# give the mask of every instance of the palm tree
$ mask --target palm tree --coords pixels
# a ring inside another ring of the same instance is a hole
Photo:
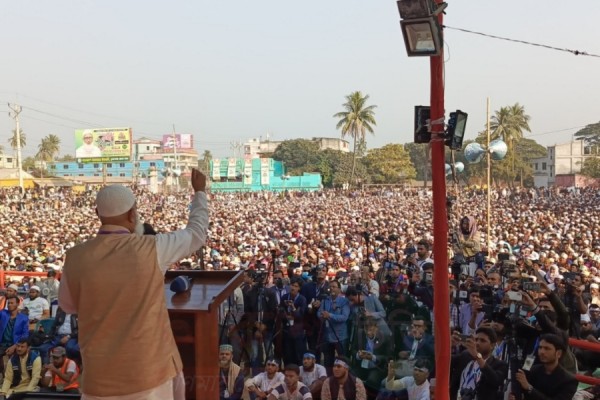
[[[524,106],[522,106],[518,103],[513,104],[515,105],[500,108],[491,118],[490,125],[492,139],[502,138],[507,144],[512,162],[512,172],[514,176],[515,156],[514,152],[515,146],[515,142],[523,138],[523,131],[531,132],[529,125],[530,116],[525,113]]]
[[[42,139],[38,147],[38,151],[36,155],[36,159],[45,162],[52,161],[59,152],[60,142],[60,138],[53,134],[51,134]],[[43,168],[40,168],[40,171],[43,171]]]
[[[353,138],[353,157],[350,181],[353,184],[356,164],[357,146],[357,142],[365,140],[366,132],[374,134],[373,126],[377,126],[374,116],[374,109],[378,106],[374,105],[366,106],[369,95],[363,96],[360,91],[356,91],[346,96],[346,103],[343,104],[344,111],[335,114],[333,118],[340,118],[335,129],[341,129],[341,134],[343,138],[349,136]]]
[[[17,149],[17,136],[16,129],[12,130],[13,134],[11,138],[10,137],[8,141],[11,147],[15,150]],[[20,131],[20,147],[23,148],[26,146],[26,135],[21,129]]]

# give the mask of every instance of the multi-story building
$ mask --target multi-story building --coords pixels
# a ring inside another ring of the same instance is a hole
[[[0,154],[0,167],[1,169],[12,168],[17,168],[17,159],[15,156],[11,155],[2,154],[1,156]]]
[[[555,145],[547,147],[547,153],[546,157],[532,159],[531,164],[533,171],[535,187],[546,187],[555,185],[557,175],[575,175],[580,172],[586,158],[599,157],[598,147],[587,145],[584,140],[574,140],[569,142]]]
[[[277,192],[289,190],[300,191],[314,191],[322,188],[321,175],[317,173],[305,173],[301,176],[289,176],[285,174],[285,168],[282,162],[267,158],[227,158],[223,159],[212,159],[209,166],[211,182],[211,190],[217,192],[221,191],[238,192],[263,191],[273,191]]]
[[[283,141],[277,141],[267,140],[263,141],[260,139],[251,139],[243,144],[243,157],[259,158],[264,154],[273,153],[276,149]],[[328,149],[341,151],[345,152],[349,152],[350,150],[349,142],[339,138],[335,138],[315,137],[309,140],[318,143],[320,151]]]

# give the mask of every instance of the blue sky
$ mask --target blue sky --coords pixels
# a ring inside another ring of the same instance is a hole
[[[62,138],[62,153],[74,154],[74,128],[132,126],[135,137],[146,136],[158,139],[171,132],[173,123],[179,133],[193,133],[197,151],[211,150],[218,157],[231,155],[230,143],[269,135],[275,140],[302,137],[339,136],[332,115],[340,110],[345,96],[356,89],[368,94],[376,108],[377,127],[374,136],[368,138],[368,148],[412,141],[413,105],[429,103],[429,59],[406,57],[395,0],[306,0],[298,3],[283,0],[231,1],[73,1],[21,1],[5,3],[0,18],[0,34],[3,38],[0,83],[0,144],[10,153],[7,141],[14,123],[6,114],[6,101],[23,104],[22,127],[29,139],[23,155],[33,155],[42,137],[52,133]],[[577,128],[600,120],[600,59],[492,39],[447,29],[445,33],[446,113],[458,108],[469,113],[466,137],[472,139],[485,123],[486,97],[491,97],[492,111],[519,101],[531,117],[532,138],[545,145],[568,141]],[[582,0],[574,3],[503,0],[449,0],[445,25],[528,41],[600,54],[598,16],[600,4],[597,0]]]

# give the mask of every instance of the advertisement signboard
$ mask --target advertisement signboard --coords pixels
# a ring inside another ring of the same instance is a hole
[[[193,149],[193,134],[167,134],[163,135],[162,142],[163,148],[168,149],[173,149],[174,141],[176,144],[176,149]]]
[[[118,162],[124,162],[131,161],[132,147],[132,132],[131,128],[101,128],[97,129],[79,129],[75,131],[75,157],[78,163],[95,163]]]

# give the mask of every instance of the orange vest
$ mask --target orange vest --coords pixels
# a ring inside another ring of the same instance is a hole
[[[58,374],[53,374],[53,378],[52,383],[55,388],[59,384],[63,384],[64,390],[75,389],[79,388],[78,378],[79,374],[79,368],[76,364],[76,369],[74,374],[71,379],[71,383],[62,380]],[[66,373],[68,365],[72,360],[65,357],[65,360],[61,369],[61,373],[64,374]]]
[[[78,341],[85,369],[81,373],[81,389],[85,394],[95,396],[118,396],[145,391],[162,384],[175,377],[182,370],[183,366],[171,327],[165,299],[164,276],[159,268],[154,235],[139,236],[132,234],[109,234],[96,237],[68,250],[63,269],[71,296],[78,311],[79,321]],[[139,373],[140,366],[144,369],[144,374]]]

